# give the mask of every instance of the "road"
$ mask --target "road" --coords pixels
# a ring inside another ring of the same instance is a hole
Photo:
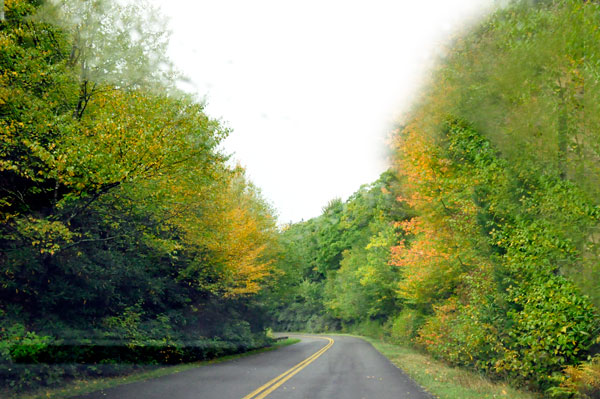
[[[302,342],[272,351],[194,369],[150,380],[128,384],[78,397],[84,399],[265,399],[432,399],[422,389],[365,341],[358,338],[341,336],[298,336]]]

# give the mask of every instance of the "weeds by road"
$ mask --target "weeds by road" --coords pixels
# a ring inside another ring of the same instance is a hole
[[[441,399],[538,399],[542,397],[533,393],[516,390],[504,382],[495,382],[481,375],[464,369],[452,367],[412,348],[387,343],[377,339],[366,337],[361,337],[369,342],[380,352],[428,391]]]

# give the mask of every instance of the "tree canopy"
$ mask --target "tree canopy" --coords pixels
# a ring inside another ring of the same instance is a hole
[[[294,296],[279,297],[273,312],[274,324],[283,328],[317,330],[339,329],[375,335],[418,346],[454,365],[464,366],[542,392],[545,397],[595,397],[599,386],[597,353],[600,347],[598,228],[600,222],[598,128],[600,9],[598,2],[560,0],[532,2],[518,0],[498,9],[472,29],[455,36],[436,65],[416,104],[393,133],[394,167],[369,188],[364,187],[346,202],[332,201],[320,217],[291,226],[283,233],[286,256],[276,264],[284,273],[282,284],[295,286]]]
[[[255,296],[271,272],[275,246],[276,228],[273,211],[239,166],[234,168],[218,147],[229,131],[205,113],[203,104],[177,90],[164,51],[167,40],[154,12],[140,4],[125,6],[106,1],[57,2],[40,6],[38,1],[6,0],[6,20],[0,23],[0,223],[0,365],[2,378],[14,385],[36,384],[35,380],[14,374],[11,364],[21,349],[16,345],[27,337],[35,345],[27,347],[29,359],[48,354],[50,342],[55,348],[68,342],[101,342],[108,339],[125,346],[148,342],[177,342],[183,340],[216,340],[210,349],[235,351],[265,345],[266,339]]]

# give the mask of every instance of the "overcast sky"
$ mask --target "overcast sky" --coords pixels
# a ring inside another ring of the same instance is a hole
[[[277,209],[280,224],[318,216],[330,200],[337,197],[345,199],[362,185],[374,181],[388,166],[386,139],[396,117],[411,103],[434,55],[449,34],[484,12],[492,0],[392,0],[388,1],[312,0],[153,0],[169,18],[172,35],[170,55],[176,65],[192,82],[186,89],[206,98],[208,114],[221,120],[233,130],[223,148],[246,168],[251,180],[262,189],[263,195]]]

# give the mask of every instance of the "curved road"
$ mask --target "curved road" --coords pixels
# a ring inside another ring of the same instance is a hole
[[[428,399],[433,398],[363,339],[341,336],[311,336],[298,335],[302,342],[276,350],[190,370],[150,380],[132,383],[77,397],[83,399],[262,399]]]

